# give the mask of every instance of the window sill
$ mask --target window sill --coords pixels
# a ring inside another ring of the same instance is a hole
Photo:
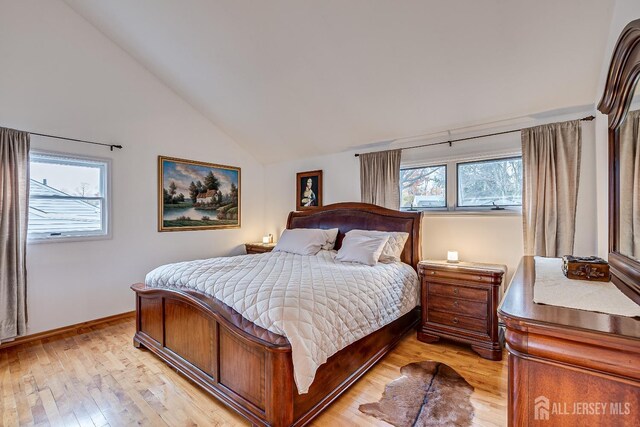
[[[403,212],[422,212],[424,216],[477,216],[481,217],[492,216],[521,216],[522,212],[520,208],[506,208],[502,210],[480,209],[466,208],[461,208],[452,210],[442,209],[415,209],[417,210],[402,209]]]
[[[105,240],[110,240],[112,237],[110,233],[106,234],[94,235],[81,235],[53,236],[31,237],[27,237],[27,245],[38,244],[74,242],[83,242]]]

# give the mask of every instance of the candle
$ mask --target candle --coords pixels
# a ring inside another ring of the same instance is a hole
[[[450,263],[455,263],[459,262],[458,253],[458,251],[448,251],[447,254],[447,261]]]
[[[271,235],[264,235],[262,239],[263,244],[267,244],[271,243]]]

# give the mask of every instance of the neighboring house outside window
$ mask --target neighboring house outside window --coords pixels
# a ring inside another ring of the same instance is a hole
[[[78,239],[103,238],[109,236],[108,217],[108,179],[109,160],[50,153],[35,152],[30,155],[30,185],[28,235],[30,241],[44,241]]]
[[[447,204],[447,169],[446,165],[436,165],[438,166],[418,167],[401,169],[400,174],[401,209],[440,208],[446,208]]]
[[[456,161],[450,161],[443,164],[406,167],[400,169],[401,210],[415,210],[453,212],[520,212],[522,203],[522,156],[501,157]]]

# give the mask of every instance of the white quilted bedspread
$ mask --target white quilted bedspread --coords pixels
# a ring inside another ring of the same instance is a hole
[[[407,313],[418,304],[419,288],[417,274],[409,265],[401,263],[379,264],[373,267],[336,261],[334,251],[320,251],[316,256],[303,256],[282,252],[215,258],[169,264],[156,268],[145,277],[146,285],[156,287],[186,288],[207,294],[220,300],[260,327],[287,337],[291,345],[295,380],[299,393],[306,393],[313,381],[316,371],[331,355]]]

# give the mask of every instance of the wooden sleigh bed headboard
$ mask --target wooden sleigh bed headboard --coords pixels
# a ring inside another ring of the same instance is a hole
[[[311,210],[291,212],[288,217],[287,229],[302,228],[318,228],[323,229],[338,228],[339,232],[335,247],[335,249],[339,249],[346,232],[354,229],[388,231],[396,231],[407,232],[409,236],[401,257],[402,261],[417,269],[417,265],[421,258],[421,212],[405,212],[397,211],[370,204],[350,202],[333,204]]]

